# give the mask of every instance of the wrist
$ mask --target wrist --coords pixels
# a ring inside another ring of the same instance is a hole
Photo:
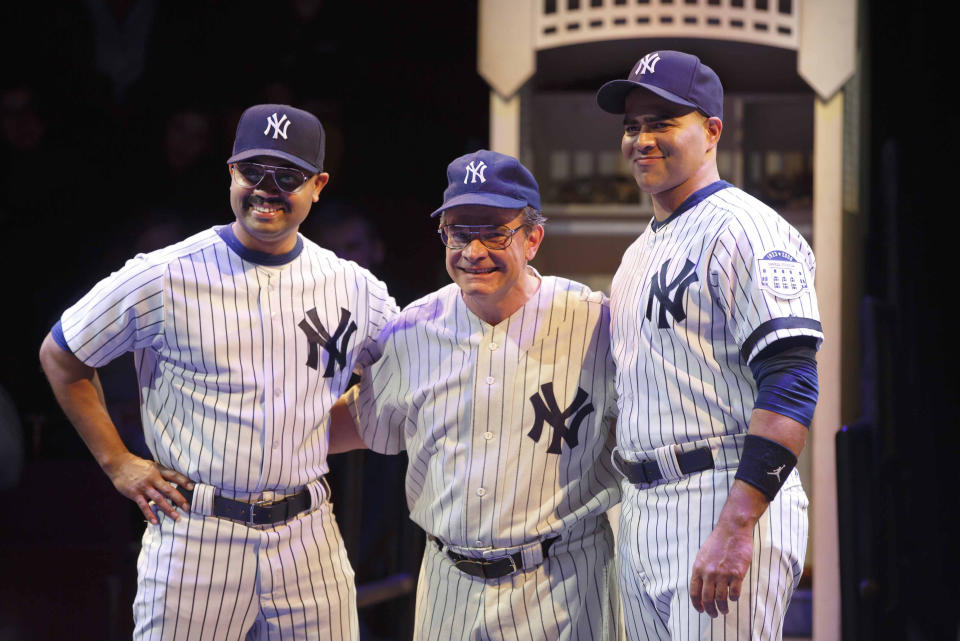
[[[133,455],[125,447],[123,448],[104,453],[96,457],[101,468],[108,476],[112,477],[128,457]]]
[[[746,532],[752,532],[768,504],[765,496],[758,490],[752,486],[740,480],[735,480],[732,485],[726,501],[721,512],[717,522],[717,527],[725,529],[731,533],[739,531]]]

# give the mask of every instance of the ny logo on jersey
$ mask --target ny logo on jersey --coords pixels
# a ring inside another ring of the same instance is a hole
[[[561,439],[565,440],[571,449],[578,444],[578,432],[581,424],[588,414],[595,410],[592,403],[586,403],[589,393],[578,387],[576,396],[571,404],[561,412],[558,406],[554,393],[552,381],[541,385],[541,394],[534,394],[530,398],[535,414],[533,427],[527,435],[538,443],[542,435],[544,423],[548,423],[554,430],[550,445],[547,450],[548,453],[561,454]],[[572,416],[569,427],[565,422]]]
[[[272,127],[274,132],[272,138],[276,140],[279,134],[285,141],[287,138],[287,132],[290,122],[285,114],[278,119],[276,111],[272,116],[267,118],[267,127],[264,132],[264,135],[268,135]]]
[[[485,183],[484,173],[487,166],[481,159],[477,165],[477,161],[471,161],[467,166],[464,180],[464,184],[471,183],[476,183],[479,177],[480,183]]]
[[[635,74],[636,75],[643,75],[648,71],[654,74],[656,64],[660,59],[658,52],[654,52],[647,55],[639,61]]]
[[[301,320],[298,325],[306,335],[309,343],[309,350],[307,366],[317,371],[319,363],[319,350],[321,346],[328,354],[328,361],[323,377],[330,378],[334,375],[334,364],[338,365],[342,371],[345,367],[347,345],[352,335],[357,329],[356,323],[350,320],[351,315],[348,310],[341,308],[341,315],[339,324],[334,333],[330,335],[320,320],[316,308],[306,311],[310,322],[306,319]]]
[[[651,290],[646,311],[646,318],[652,321],[652,314],[654,298],[658,300],[660,304],[658,319],[658,328],[665,329],[670,327],[666,317],[668,311],[678,323],[682,321],[687,317],[683,308],[683,298],[688,287],[698,280],[694,264],[688,258],[678,276],[668,283],[666,275],[670,261],[669,259],[663,263],[659,272],[654,274],[651,280]],[[671,299],[670,292],[674,290],[677,290]]]

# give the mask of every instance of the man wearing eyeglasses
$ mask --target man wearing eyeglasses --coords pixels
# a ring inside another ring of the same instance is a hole
[[[436,210],[447,270],[453,283],[409,305],[382,333],[383,356],[333,409],[333,435],[347,448],[348,434],[358,425],[351,445],[386,453],[409,452],[406,492],[412,519],[429,534],[417,589],[415,639],[592,640],[616,639],[618,622],[611,533],[605,512],[619,501],[620,491],[610,462],[616,409],[607,299],[577,282],[539,274],[529,265],[545,236],[538,187],[533,175],[513,157],[481,149],[450,162],[443,205]]]
[[[57,399],[116,488],[137,504],[148,521],[138,565],[139,583],[134,607],[135,639],[357,639],[358,631],[353,575],[332,512],[325,480],[329,408],[346,388],[354,368],[364,368],[381,355],[376,336],[397,311],[383,284],[366,271],[303,238],[297,231],[330,177],[322,170],[325,132],[314,115],[285,105],[257,105],[245,111],[239,121],[230,164],[230,201],[237,221],[196,234],[173,246],[135,257],[66,310],[41,346],[41,361]],[[140,459],[126,449],[108,415],[95,370],[125,351],[134,351],[145,435],[153,460]]]

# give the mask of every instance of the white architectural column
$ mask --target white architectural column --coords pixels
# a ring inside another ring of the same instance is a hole
[[[842,243],[843,221],[842,201],[843,151],[843,91],[837,91],[829,101],[815,98],[814,128],[813,242],[817,261],[816,286],[825,340],[818,354],[819,399],[810,435],[813,463],[813,481],[810,518],[813,555],[813,641],[839,641],[841,633],[840,559],[839,561],[835,437],[841,425],[841,382]]]
[[[536,6],[533,0],[480,0],[479,8],[478,71],[490,86],[490,125],[489,144],[491,150],[518,157],[520,153],[520,110],[521,100],[518,94],[520,87],[534,74],[536,62],[534,40]]]
[[[519,93],[515,93],[510,99],[503,99],[495,90],[490,90],[490,123],[489,142],[491,150],[520,158],[520,120],[521,98]]]

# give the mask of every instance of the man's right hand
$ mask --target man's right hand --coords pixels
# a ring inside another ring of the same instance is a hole
[[[158,524],[157,518],[150,506],[150,501],[154,502],[162,511],[175,520],[180,519],[174,504],[189,513],[190,504],[170,482],[192,490],[194,485],[187,477],[180,473],[126,451],[114,461],[104,466],[104,470],[120,493],[135,502],[150,523]]]
[[[191,489],[194,485],[184,475],[133,454],[127,449],[109,415],[96,370],[82,362],[70,352],[63,349],[49,333],[41,346],[40,357],[41,364],[59,404],[97,461],[119,492],[136,503],[150,523],[157,524],[158,520],[148,504],[152,501],[171,518],[178,519],[179,515],[170,500],[185,511],[189,511],[189,504],[169,482]]]

